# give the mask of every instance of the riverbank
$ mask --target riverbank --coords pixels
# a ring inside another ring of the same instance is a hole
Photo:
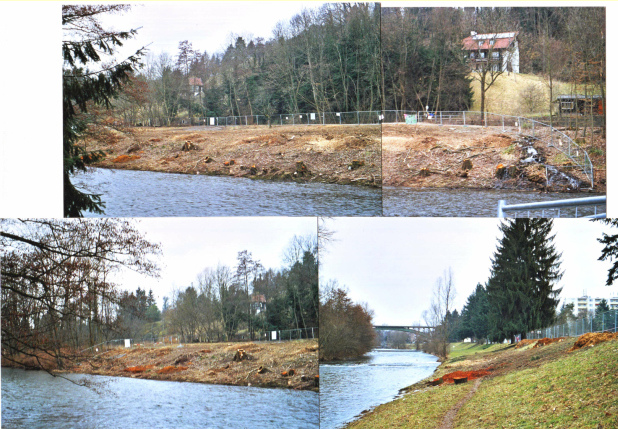
[[[384,124],[382,142],[384,186],[419,188],[482,189],[503,189],[566,192],[578,192],[590,187],[581,171],[574,169],[568,158],[555,148],[548,147],[533,141],[528,141],[516,135],[514,130],[502,131],[502,127],[460,126],[439,126],[431,124],[406,125],[402,124]],[[605,174],[606,170],[605,141],[598,136],[595,146],[587,149],[594,167],[594,192],[606,192]],[[534,153],[535,162],[521,163],[529,158]],[[581,188],[573,185],[576,181],[582,182]],[[556,170],[547,170],[543,164],[551,166]]]
[[[92,165],[97,167],[161,172],[240,177],[268,180],[329,183],[375,187],[381,187],[381,129],[379,125],[307,125],[265,127],[264,126],[196,127],[141,127],[118,129],[98,126],[86,140],[87,150],[102,150],[106,155],[105,159]]]
[[[580,428],[601,428],[618,427],[618,405],[615,400],[618,389],[618,335],[588,334],[579,339],[567,338],[557,341],[526,341],[518,346],[504,345],[480,346],[462,343],[455,345],[449,359],[442,364],[431,377],[404,389],[405,394],[399,399],[379,406],[348,426],[352,428],[394,428],[398,427],[449,428],[541,427]],[[468,382],[454,385],[453,377],[467,376]],[[608,341],[598,342],[598,335],[605,335]],[[593,340],[582,347],[582,339]]]
[[[251,386],[318,391],[318,340],[295,340],[297,341],[253,343],[217,343],[189,344],[153,347],[116,348],[76,360],[73,366],[62,372],[127,377],[157,380],[182,381],[224,385]]]

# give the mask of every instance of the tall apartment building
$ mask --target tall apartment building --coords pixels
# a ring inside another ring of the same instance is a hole
[[[593,297],[585,294],[581,296],[576,298],[565,298],[565,304],[574,303],[574,314],[578,314],[581,310],[585,310],[589,312],[594,312],[599,304],[604,298],[607,302],[609,307],[613,310],[618,309],[618,296],[614,295],[607,297]]]

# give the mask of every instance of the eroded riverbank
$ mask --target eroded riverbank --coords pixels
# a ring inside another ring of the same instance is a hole
[[[116,348],[79,359],[64,371],[59,372],[114,376],[158,380],[194,382],[212,384],[242,386],[253,386],[318,391],[318,340],[296,340],[283,342],[243,343],[214,343],[178,345],[151,347]],[[242,350],[242,359],[237,358],[238,350]]]
[[[308,183],[312,182],[381,187],[381,127],[377,125],[305,125],[287,126],[270,127],[264,126],[196,127],[189,128],[173,127],[163,128],[141,127],[122,129],[99,127],[87,141],[88,150],[102,150],[107,158],[93,165],[98,167],[176,173],[240,177],[255,179]]]

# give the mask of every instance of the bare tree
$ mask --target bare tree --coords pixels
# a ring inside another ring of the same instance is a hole
[[[451,312],[456,293],[452,271],[451,267],[445,270],[442,277],[438,278],[435,285],[429,310],[423,313],[423,317],[427,326],[433,326],[434,330],[430,340],[430,351],[443,358],[447,358],[450,331],[451,329],[447,315]]]

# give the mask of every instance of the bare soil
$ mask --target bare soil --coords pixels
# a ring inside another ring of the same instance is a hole
[[[510,130],[502,131],[502,127],[460,126],[440,126],[425,124],[410,125],[402,124],[384,124],[382,130],[383,186],[403,186],[407,187],[495,189],[510,189],[567,192],[576,191],[567,180],[552,180],[548,188],[545,168],[540,164],[535,163],[526,165],[520,162],[529,156],[525,149],[530,144]],[[570,166],[568,161],[557,149],[534,143],[534,148],[538,153],[539,158],[563,172],[578,179],[583,179],[582,175]],[[605,156],[603,151],[599,149],[603,155],[591,156],[595,171],[595,192],[605,192]],[[604,141],[599,141],[598,145],[604,146]]]
[[[79,361],[67,372],[162,380],[195,382],[216,384],[285,388],[318,391],[318,347],[317,340],[299,340],[295,341],[266,343],[209,343],[152,347],[116,348]]]
[[[347,184],[381,187],[381,128],[375,125],[348,125],[298,126],[262,126],[167,128],[137,127],[119,130],[107,127],[100,127],[90,133],[91,137],[86,142],[87,150],[102,150],[108,156],[94,166],[108,168],[192,174],[219,175],[257,179]]]

